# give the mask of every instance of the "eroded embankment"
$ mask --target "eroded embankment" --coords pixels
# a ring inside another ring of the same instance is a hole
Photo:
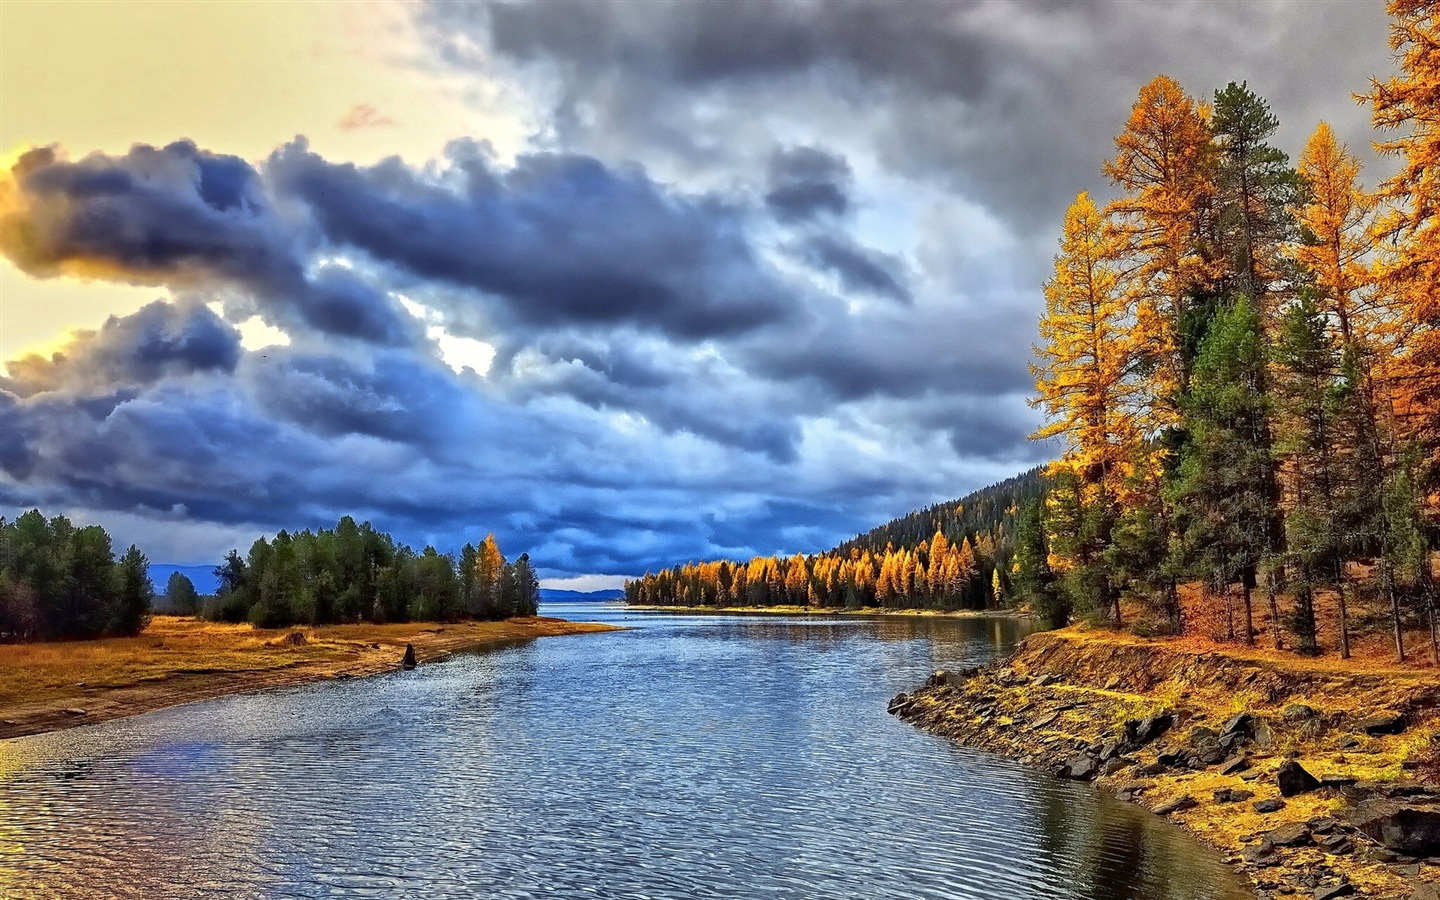
[[[1253,881],[1261,898],[1358,896],[1402,900],[1440,900],[1440,789],[1424,782],[1440,725],[1440,678],[1417,672],[1348,673],[1323,664],[1189,650],[1117,636],[1068,631],[1032,635],[1008,661],[989,669],[938,673],[922,688],[892,700],[890,711],[920,727],[1060,775],[1085,780],[1165,815],[1220,851]]]

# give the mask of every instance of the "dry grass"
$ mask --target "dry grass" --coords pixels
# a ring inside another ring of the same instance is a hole
[[[157,616],[141,635],[129,638],[0,646],[0,737],[10,737],[129,714],[221,694],[339,676],[369,674],[396,668],[407,642],[414,645],[421,662],[484,645],[546,636],[613,630],[611,626],[541,617],[513,619],[499,622],[364,624],[264,630],[245,625],[212,623],[186,617]],[[84,709],[84,716],[64,713],[67,708]],[[298,632],[304,640],[289,639]]]

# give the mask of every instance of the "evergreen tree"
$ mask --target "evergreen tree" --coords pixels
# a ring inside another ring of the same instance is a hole
[[[185,575],[178,571],[172,573],[167,581],[165,593],[168,608],[173,610],[183,615],[195,615],[199,609],[199,596],[192,581]]]
[[[1262,566],[1278,549],[1271,529],[1275,516],[1274,492],[1271,486],[1274,468],[1269,431],[1270,403],[1265,386],[1267,360],[1259,313],[1243,296],[1231,308],[1220,311],[1200,349],[1190,391],[1182,402],[1191,437],[1173,489],[1176,506],[1183,510],[1184,549],[1192,572],[1224,589],[1239,580],[1244,601],[1246,643],[1253,641],[1252,595]]]

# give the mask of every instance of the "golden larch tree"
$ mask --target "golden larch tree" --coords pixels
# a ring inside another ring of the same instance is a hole
[[[1212,214],[1215,200],[1214,156],[1207,110],[1170,77],[1161,74],[1142,87],[1124,131],[1115,140],[1117,155],[1103,165],[1106,177],[1126,192],[1106,208],[1124,243],[1120,248],[1131,270],[1127,285],[1134,299],[1136,351],[1147,356],[1155,372],[1150,381],[1153,396],[1160,402],[1154,412],[1169,421],[1175,417],[1174,401],[1188,380],[1187,366],[1178,345],[1177,331],[1190,297],[1215,279],[1216,265],[1205,253],[1206,218]]]

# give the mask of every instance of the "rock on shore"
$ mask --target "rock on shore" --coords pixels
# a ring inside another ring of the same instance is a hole
[[[1284,671],[1276,666],[1101,637],[1047,633],[1029,637],[1010,660],[991,669],[936,673],[924,685],[891,701],[890,712],[915,725],[1066,778],[1088,781],[1172,819],[1218,849],[1253,882],[1260,897],[1365,897],[1411,900],[1440,885],[1440,790],[1419,781],[1409,757],[1435,733],[1440,687],[1433,679],[1396,687],[1372,676],[1343,677]],[[1352,709],[1333,709],[1331,698],[1346,698]]]

